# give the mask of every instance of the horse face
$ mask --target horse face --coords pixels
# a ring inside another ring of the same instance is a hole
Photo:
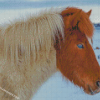
[[[55,47],[56,51],[57,66],[58,68],[64,76],[78,86],[83,88],[86,93],[91,94],[95,94],[99,92],[100,92],[100,68],[98,63],[91,45],[89,42],[89,38],[92,39],[93,33],[93,26],[89,19],[90,13],[91,15],[91,10],[87,13],[86,13],[79,9],[75,8],[68,8],[64,11],[63,11],[61,15],[62,15],[64,21],[65,27],[65,37],[63,41],[63,38],[60,36],[59,40],[57,37],[56,39],[56,43]],[[59,41],[60,39],[60,43]]]
[[[60,70],[63,75],[75,84],[81,87],[83,87],[83,88],[85,92],[90,94],[94,94],[100,91],[99,87],[100,85],[100,70],[99,65],[97,61],[93,50],[86,36],[84,35],[86,34],[80,33],[80,31],[76,30],[72,31],[68,36],[66,34],[65,37],[64,41],[59,44],[61,47],[61,48],[57,45],[56,49],[57,53],[57,66],[59,70]]]

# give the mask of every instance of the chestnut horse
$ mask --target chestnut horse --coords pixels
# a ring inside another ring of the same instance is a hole
[[[0,27],[0,100],[15,100],[19,99],[22,100],[31,100],[32,96],[36,93],[37,89],[53,74],[58,71],[62,71],[61,72],[65,77],[76,85],[83,88],[85,92],[92,95],[97,93],[100,92],[100,70],[99,65],[96,59],[94,52],[92,48],[92,43],[93,31],[94,29],[89,17],[91,14],[91,10],[87,13],[83,11],[81,9],[69,7],[69,8],[64,9],[61,11],[50,11],[52,10],[45,12],[39,14],[41,15],[36,15],[29,17],[29,18],[18,21],[11,22],[10,24],[3,26]]]

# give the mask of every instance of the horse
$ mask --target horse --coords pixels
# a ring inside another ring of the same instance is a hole
[[[69,7],[61,9],[54,10],[56,9],[45,11],[44,11],[36,15],[32,15],[25,19],[24,18],[19,20],[13,21],[6,25],[0,26],[0,100],[31,100],[33,95],[37,92],[38,88],[52,75],[58,71],[60,71],[65,78],[70,81],[74,84],[78,86],[83,88],[84,92],[88,94],[93,95],[100,92],[100,68],[94,53],[92,46],[92,40],[94,28],[92,23],[89,18],[92,10],[85,12],[81,9],[74,7]]]

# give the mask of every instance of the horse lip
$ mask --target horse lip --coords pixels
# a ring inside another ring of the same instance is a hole
[[[100,86],[96,91],[95,89],[95,93],[99,93],[100,91]]]
[[[95,94],[90,86],[89,85],[90,94],[93,95]]]
[[[89,85],[90,94],[93,95],[94,95],[100,92],[100,87],[94,91],[93,91],[91,87]]]

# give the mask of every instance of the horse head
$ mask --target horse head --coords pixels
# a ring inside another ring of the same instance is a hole
[[[94,28],[89,18],[91,14],[91,10],[88,12],[87,13],[81,10],[82,9],[74,8],[67,8],[63,11],[62,11],[61,15],[63,19],[64,25],[64,39],[61,35],[60,38],[58,38],[56,36],[56,45],[55,45],[57,61],[57,67],[65,77],[71,81],[76,85],[83,88],[85,92],[92,95],[97,93],[100,92],[100,68],[94,53],[91,43],[93,35],[93,32]]]

